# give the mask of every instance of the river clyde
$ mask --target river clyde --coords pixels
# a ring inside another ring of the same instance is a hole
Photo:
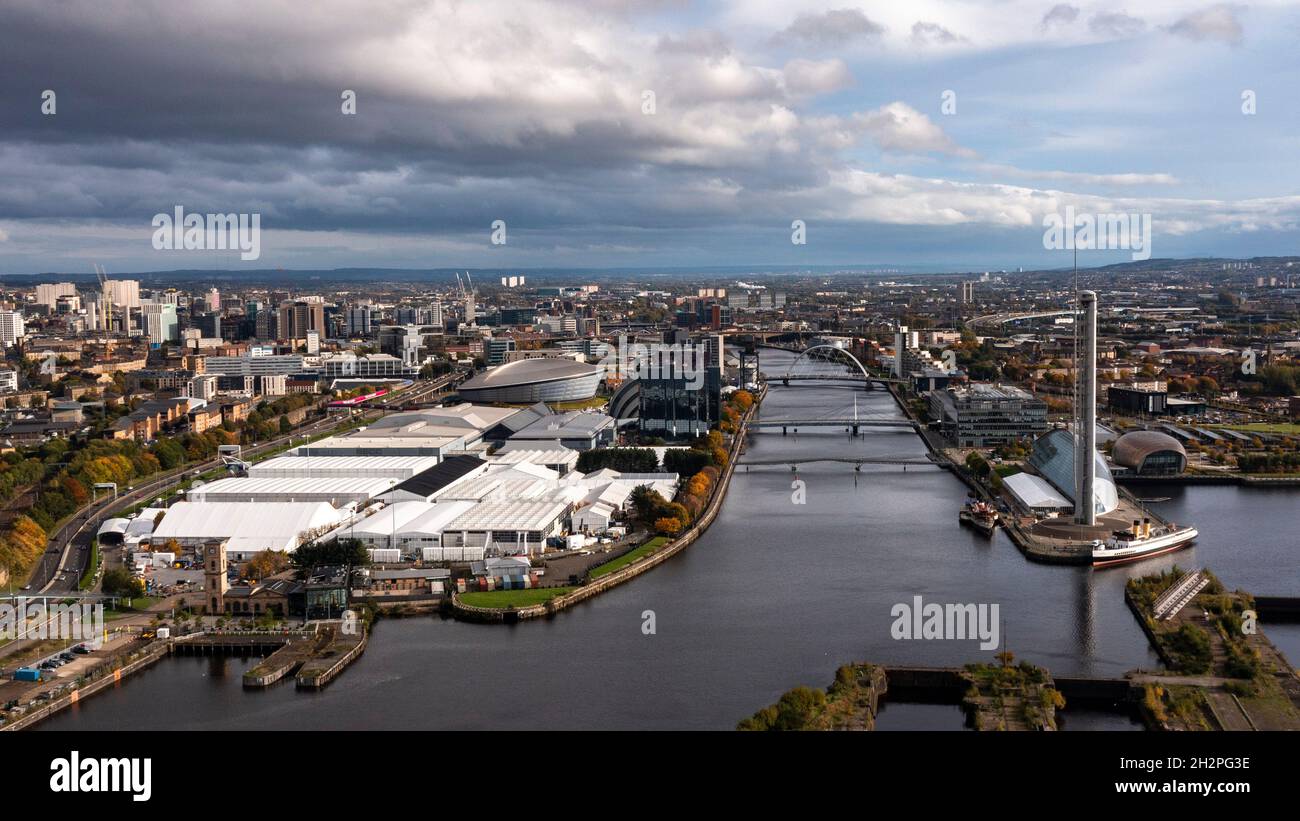
[[[925,602],[998,604],[1003,641],[1012,652],[1060,675],[1117,676],[1133,668],[1160,666],[1122,597],[1125,579],[1177,565],[1209,567],[1229,585],[1262,595],[1300,595],[1294,536],[1300,490],[1143,485],[1138,496],[1170,499],[1154,506],[1164,517],[1197,525],[1202,535],[1192,549],[1109,571],[1031,564],[1000,530],[990,540],[958,525],[957,512],[967,494],[961,481],[937,467],[864,466],[859,474],[845,463],[745,469],[745,460],[817,455],[923,456],[926,447],[912,431],[878,429],[854,439],[833,428],[784,436],[778,430],[753,434],[718,519],[699,541],[657,569],[548,620],[511,626],[475,625],[435,617],[382,620],[363,656],[322,692],[297,692],[290,683],[255,692],[241,688],[245,659],[170,658],[40,725],[40,729],[726,729],[797,684],[827,686],[839,664],[854,660],[899,664],[956,665],[993,658],[977,641],[894,640],[890,609],[919,595]],[[761,411],[766,418],[818,416],[853,403],[852,387],[825,385],[784,388],[774,385]],[[962,714],[953,706],[889,704],[881,714],[881,729],[960,728]],[[856,392],[860,414],[900,416],[886,391]],[[1066,709],[1066,729],[1132,728],[1124,717],[1072,715]],[[1264,629],[1293,662],[1300,656],[1300,628],[1265,624]],[[763,370],[780,374],[790,355],[763,350]],[[654,611],[656,633],[642,634],[643,612]],[[801,480],[806,504],[797,504],[792,480]]]

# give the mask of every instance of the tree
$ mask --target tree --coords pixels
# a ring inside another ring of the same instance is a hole
[[[299,547],[291,554],[290,563],[298,571],[309,571],[317,567],[330,566],[343,566],[347,567],[362,566],[371,563],[363,541],[355,539],[339,539],[323,542],[310,542]]]
[[[104,592],[113,595],[129,598],[138,597],[144,595],[144,586],[143,581],[133,576],[129,571],[122,567],[115,567],[105,572],[102,583]]]
[[[258,551],[246,564],[245,573],[252,579],[264,579],[287,569],[290,564],[290,559],[284,552],[271,550]]]
[[[826,695],[822,690],[799,686],[785,693],[776,704],[763,709],[751,717],[740,722],[737,729],[753,731],[792,731],[806,729],[812,721],[825,709]]]
[[[287,415],[281,415],[278,422],[279,432],[282,434],[287,434],[292,431],[293,427],[288,418]]]
[[[655,520],[654,525],[655,530],[662,535],[666,535],[670,536],[675,535],[682,529],[682,523],[679,519],[672,517],[665,517]]]

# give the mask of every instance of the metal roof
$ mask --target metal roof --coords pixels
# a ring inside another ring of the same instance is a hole
[[[476,375],[462,384],[459,390],[470,390],[490,388],[499,388],[543,382],[589,377],[600,372],[597,367],[565,358],[547,358],[524,359],[503,364]]]
[[[398,485],[396,489],[424,496],[429,496],[487,464],[484,460],[468,455],[450,456],[436,466],[422,472]]]

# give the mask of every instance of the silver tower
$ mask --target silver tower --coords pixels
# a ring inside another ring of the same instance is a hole
[[[1097,298],[1095,292],[1086,290],[1078,294],[1083,324],[1079,348],[1076,352],[1076,370],[1079,376],[1077,391],[1077,410],[1075,422],[1075,473],[1076,523],[1091,526],[1096,524],[1094,483],[1095,477],[1096,429],[1096,392]]]

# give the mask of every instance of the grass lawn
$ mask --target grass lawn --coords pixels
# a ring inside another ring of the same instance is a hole
[[[131,615],[135,615],[146,610],[161,599],[155,597],[141,596],[130,599],[130,607],[127,606],[127,600],[119,598],[116,609],[105,604],[104,614],[106,620]]]
[[[572,591],[573,587],[554,587],[550,588],[467,592],[458,596],[465,604],[478,607],[504,609],[512,607],[525,607],[543,603],[555,597]]]
[[[670,540],[666,537],[661,536],[653,539],[641,546],[619,557],[598,566],[590,570],[589,574],[591,579],[596,579],[627,566],[640,559],[654,552]]]
[[[1250,423],[1252,424],[1214,426],[1242,432],[1250,432],[1269,433],[1287,435],[1300,435],[1300,424],[1290,423]]]

